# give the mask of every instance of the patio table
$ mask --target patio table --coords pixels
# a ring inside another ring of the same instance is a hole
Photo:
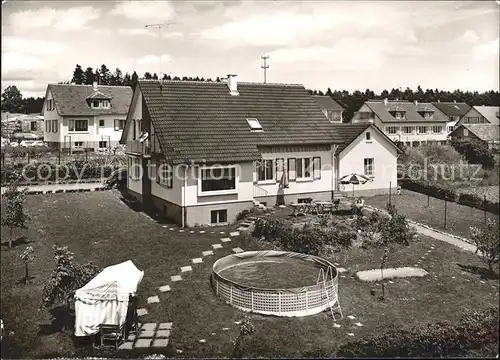
[[[317,212],[319,215],[324,214],[327,212],[331,212],[333,210],[334,206],[335,205],[331,202],[327,201],[320,201],[315,203]]]
[[[289,205],[291,205],[293,209],[293,211],[292,215],[297,216],[300,214],[304,215],[308,212],[309,208],[309,204],[307,203],[293,203]]]

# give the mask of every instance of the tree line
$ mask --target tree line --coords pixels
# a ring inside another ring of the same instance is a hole
[[[368,88],[363,92],[358,90],[351,92],[344,90],[333,90],[329,88],[325,91],[308,89],[309,94],[330,96],[335,100],[345,109],[343,117],[344,122],[349,122],[353,115],[367,100],[382,99],[387,98],[391,100],[397,99],[402,100],[424,102],[464,102],[472,106],[500,106],[500,95],[499,91],[475,92],[456,90],[451,92],[437,89],[429,89],[423,90],[419,85],[416,90],[406,87],[406,89],[396,88],[385,90],[378,94]],[[101,85],[122,86],[130,86],[134,89],[139,79],[148,79],[153,80],[159,78],[157,73],[145,72],[141,78],[136,71],[123,73],[121,69],[117,67],[113,72],[104,64],[97,68],[88,67],[84,68],[77,63],[70,81],[62,82],[67,84],[72,83],[82,85],[92,85],[95,80]],[[29,113],[41,112],[43,106],[44,98],[32,98],[23,99],[18,89],[14,86],[9,86],[2,95],[2,111]],[[166,74],[161,78],[165,80],[221,82],[218,76],[214,81],[210,78],[171,76]]]

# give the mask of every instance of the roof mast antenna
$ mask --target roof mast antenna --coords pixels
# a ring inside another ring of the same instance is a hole
[[[267,65],[267,59],[269,59],[269,55],[261,55],[261,59],[264,61],[264,65],[261,65],[262,70],[263,68],[264,79],[264,83],[266,83],[266,71],[269,67],[269,65]]]
[[[171,22],[167,22],[169,23],[153,24],[149,24],[145,25],[145,29],[152,28],[156,28],[158,31],[158,37],[160,42],[159,51],[159,67],[160,71],[158,76],[160,84],[161,84],[163,79],[162,70],[162,63],[161,42],[161,32],[162,28],[167,27],[167,28],[171,25],[176,24],[178,23]]]

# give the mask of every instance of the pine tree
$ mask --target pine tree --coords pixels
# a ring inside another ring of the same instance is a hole
[[[143,77],[143,78],[147,80],[150,80],[154,77],[150,74],[152,73],[146,72]]]
[[[126,73],[125,74],[123,78],[122,85],[125,86],[131,86],[132,82],[131,81],[131,77],[129,73],[128,72]]]
[[[87,85],[92,85],[94,81],[95,77],[94,72],[92,67],[87,67],[87,68],[84,73],[84,83]]]
[[[110,81],[110,85],[119,86],[123,85],[123,78],[122,71],[118,68],[117,67],[113,75],[111,76]]]
[[[76,84],[79,85],[84,84],[85,80],[85,76],[83,71],[81,65],[77,64],[73,73],[73,76],[71,82]]]
[[[131,84],[130,84],[133,89],[135,89],[136,84],[137,84],[139,78],[136,72],[137,71],[134,71],[131,77]]]

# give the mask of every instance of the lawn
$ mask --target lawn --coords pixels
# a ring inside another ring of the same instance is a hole
[[[27,207],[33,218],[21,241],[11,250],[2,245],[1,260],[1,316],[8,330],[15,333],[9,336],[9,347],[2,346],[2,358],[36,358],[64,356],[103,355],[89,348],[76,348],[69,336],[58,331],[57,322],[53,322],[48,310],[41,307],[41,291],[53,268],[52,244],[67,245],[79,261],[91,261],[102,267],[130,259],[146,273],[139,289],[139,307],[147,307],[150,313],[140,318],[144,322],[173,322],[173,331],[167,351],[145,349],[144,353],[163,352],[167,355],[188,358],[227,357],[231,355],[231,341],[238,335],[236,322],[245,314],[224,303],[215,296],[210,287],[211,266],[216,259],[231,253],[231,248],[238,246],[246,250],[258,249],[262,246],[249,237],[235,237],[221,249],[214,250],[215,256],[203,257],[204,264],[190,264],[190,259],[201,256],[201,251],[212,249],[211,244],[220,243],[220,238],[227,236],[228,228],[207,228],[205,233],[171,230],[130,209],[119,200],[115,192],[33,195],[27,198]],[[379,285],[360,282],[354,275],[356,271],[379,268],[382,251],[378,249],[350,249],[329,260],[339,263],[349,270],[340,277],[339,296],[344,318],[337,321],[341,328],[335,328],[333,320],[326,313],[300,318],[282,318],[250,315],[257,332],[243,343],[243,355],[249,357],[300,357],[321,354],[333,354],[339,345],[353,339],[368,337],[392,326],[409,327],[428,321],[455,320],[458,313],[467,308],[479,309],[498,305],[498,279],[481,278],[480,272],[484,265],[476,256],[444,243],[420,236],[414,244],[391,253],[386,267],[411,266],[419,260],[430,275],[424,278],[400,279],[386,286],[387,299],[381,302],[369,293],[371,289],[379,290]],[[22,285],[19,281],[24,276],[24,268],[18,257],[27,244],[35,246],[37,258],[31,267],[31,274],[35,277],[31,285]],[[193,272],[182,273],[183,281],[171,283],[170,276],[180,274],[180,266],[193,265]],[[158,293],[161,303],[146,305],[146,298]],[[155,289],[169,283],[173,291],[162,294]],[[137,357],[137,353],[117,352],[111,355],[118,357]],[[272,216],[286,216],[291,210],[284,209]],[[485,356],[496,355],[497,349],[489,349],[493,353],[479,354]],[[348,319],[347,315],[355,315],[355,320]],[[427,253],[433,243],[436,249]],[[355,322],[363,323],[362,327],[354,326]],[[355,333],[353,338],[346,333]]]
[[[428,196],[423,194],[404,189],[402,189],[401,195],[392,195],[391,201],[400,213],[406,215],[408,219],[434,227],[462,237],[469,238],[469,227],[473,226],[480,227],[484,226],[485,222],[485,212],[481,210],[452,202],[446,203],[446,228],[444,225],[445,201],[438,199],[429,196],[429,206],[427,206],[428,202]],[[380,195],[378,196],[365,198],[367,204],[384,210],[389,199],[387,195]],[[486,212],[486,217],[498,221],[498,215]]]

